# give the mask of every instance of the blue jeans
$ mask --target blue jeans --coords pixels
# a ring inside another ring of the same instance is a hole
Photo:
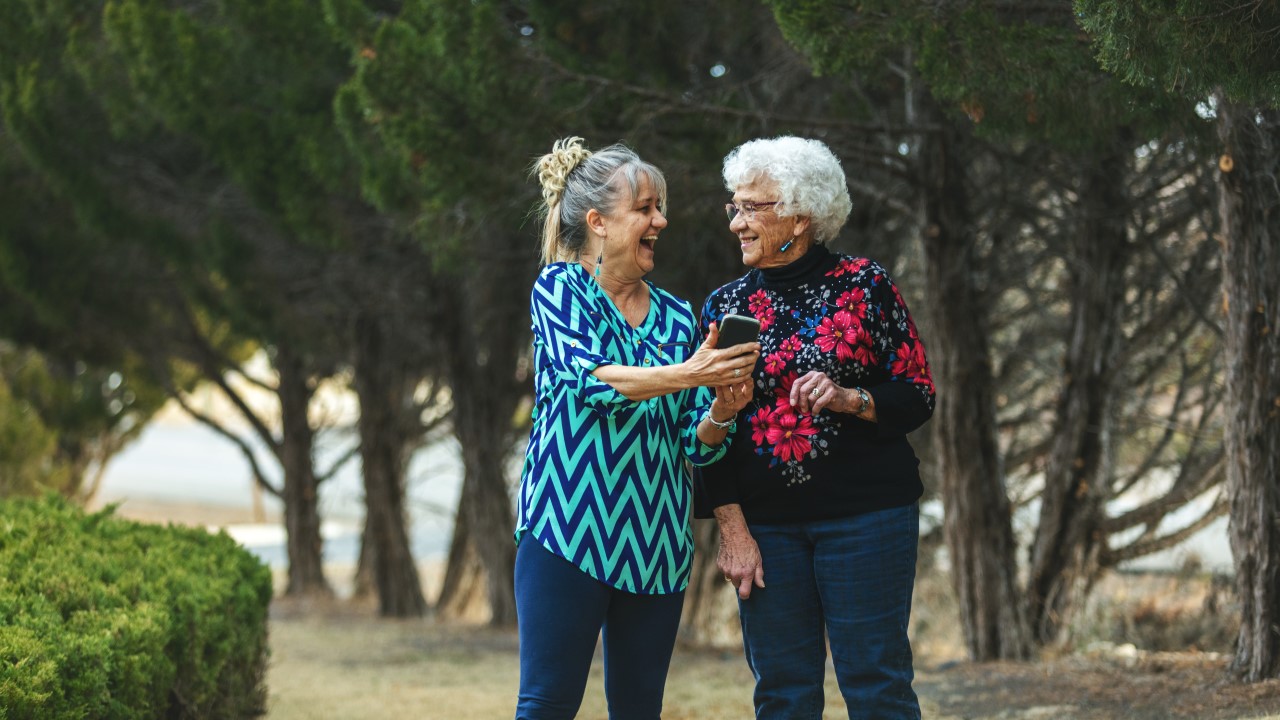
[[[907,630],[915,572],[918,537],[918,507],[914,504],[840,519],[778,525],[752,524],[748,526],[761,551],[765,588],[754,588],[749,599],[738,601],[746,656],[756,680],[754,699],[757,718],[772,720],[820,720],[823,714],[825,662],[824,629],[831,648],[836,675],[851,720],[862,718],[884,720],[921,717],[913,687],[912,655]]]
[[[580,707],[597,641],[603,630],[605,691],[611,720],[659,720],[664,688],[683,604],[683,592],[658,595],[639,595],[616,589],[593,578],[568,561],[548,551],[532,537],[526,536],[518,546],[515,567],[515,585],[520,646],[520,684],[516,720],[572,720]]]

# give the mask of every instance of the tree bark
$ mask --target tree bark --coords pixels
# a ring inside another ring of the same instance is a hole
[[[1242,614],[1240,631],[1230,673],[1242,681],[1253,682],[1280,677],[1280,185],[1280,110],[1267,110],[1237,105],[1218,98],[1218,131],[1225,151],[1220,162],[1219,212],[1223,230],[1223,259],[1226,312],[1226,428],[1227,482],[1231,501],[1229,531]]]
[[[686,593],[679,635],[682,641],[694,646],[713,646],[728,641],[740,641],[736,596],[718,568],[719,528],[715,520],[694,520],[693,524],[695,548],[689,584]]]
[[[1041,499],[1040,515],[1031,554],[1027,599],[1028,613],[1034,641],[1044,645],[1058,640],[1071,612],[1087,594],[1100,571],[1100,560],[1107,545],[1103,527],[1106,502],[1110,499],[1109,473],[1112,467],[1114,381],[1122,336],[1121,318],[1131,246],[1127,238],[1125,216],[1126,146],[1097,159],[1083,174],[1078,192],[1077,222],[1067,259],[1072,303],[1062,383]]]
[[[438,319],[450,343],[446,363],[449,387],[453,389],[452,428],[461,450],[464,472],[457,522],[466,535],[455,532],[452,543],[466,542],[465,552],[451,552],[446,577],[475,576],[469,568],[456,569],[454,562],[473,563],[477,558],[482,569],[492,626],[509,627],[517,623],[514,589],[515,544],[513,540],[514,514],[507,465],[514,449],[517,425],[516,408],[531,389],[521,367],[529,345],[528,291],[534,271],[533,264],[510,259],[523,241],[500,232],[482,233],[474,250],[509,259],[472,266],[439,282],[448,284],[445,295],[456,303]]]
[[[473,501],[462,495],[455,516],[455,520],[445,572],[436,606],[437,611],[442,617],[456,619],[465,616],[481,599],[486,590],[484,569],[471,542],[467,518],[475,514],[467,506]]]
[[[367,315],[356,319],[354,380],[361,407],[359,423],[366,507],[366,540],[372,542],[371,555],[380,615],[390,617],[421,617],[428,610],[419,575],[410,547],[405,506],[406,451],[410,425],[416,426],[418,419],[410,410],[415,407],[412,396],[412,374],[390,346],[389,332],[378,318]]]
[[[988,306],[976,281],[978,275],[966,180],[960,155],[960,134],[950,125],[922,140],[918,184],[922,196],[923,244],[928,282],[924,293],[932,326],[929,336],[929,355],[938,393],[933,425],[945,513],[944,529],[966,647],[973,660],[1024,659],[1029,655],[1028,633],[1019,587],[1010,509],[996,437],[994,394],[987,315]]]
[[[278,375],[278,396],[280,401],[282,430],[279,454],[283,475],[282,497],[284,508],[288,562],[286,595],[318,594],[331,595],[333,590],[324,576],[322,551],[321,520],[318,507],[318,488],[313,459],[314,435],[308,412],[313,392],[302,358],[286,345],[277,345],[273,363]]]

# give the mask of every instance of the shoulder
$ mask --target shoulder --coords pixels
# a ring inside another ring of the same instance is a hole
[[[562,261],[560,262],[550,263],[542,268],[536,281],[536,285],[547,285],[553,283],[570,283],[574,281],[574,274],[568,263]]]
[[[706,302],[706,306],[713,307],[725,301],[735,298],[743,292],[747,288],[750,272],[729,282],[712,291],[708,296]]]
[[[659,287],[652,283],[648,283],[650,291],[658,308],[664,313],[670,313],[686,319],[692,324],[693,315],[692,306],[690,302],[671,293]]]
[[[583,284],[579,273],[574,270],[579,266],[557,261],[543,267],[534,283],[534,291],[535,295],[539,293],[545,294],[549,293],[559,296],[566,288],[575,293],[580,293]]]

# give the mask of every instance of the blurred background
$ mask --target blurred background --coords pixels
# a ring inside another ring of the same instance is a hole
[[[1280,396],[1276,327],[1279,13],[1270,3],[1189,2],[1166,10],[1109,2],[565,2],[470,0],[9,0],[0,15],[0,495],[56,493],[140,519],[223,527],[277,571],[278,596],[363,602],[381,617],[423,617],[513,627],[511,502],[530,421],[529,291],[537,271],[539,190],[528,169],[559,138],[581,135],[592,149],[623,141],[667,173],[671,204],[651,280],[694,303],[744,270],[720,208],[728,196],[718,174],[724,154],[748,139],[790,133],[824,140],[843,161],[855,210],[832,249],[879,260],[902,289],[926,343],[940,398],[933,420],[913,436],[926,479],[920,577],[938,578],[956,656],[972,660],[1015,659],[1134,638],[1080,625],[1118,578],[1183,577],[1188,616],[1211,606],[1217,624],[1183,643],[1233,654],[1235,675],[1257,680],[1280,672],[1280,650],[1263,611],[1277,607],[1277,545],[1275,475],[1280,444],[1272,398]],[[682,638],[692,646],[734,642],[736,614],[713,566],[716,528],[698,522],[699,564],[688,593]]]

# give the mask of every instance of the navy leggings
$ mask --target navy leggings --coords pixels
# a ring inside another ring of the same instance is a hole
[[[656,720],[660,717],[664,687],[682,607],[684,592],[660,595],[640,595],[617,590],[593,578],[568,561],[547,551],[535,538],[525,537],[518,547],[515,568],[515,588],[519,625],[520,653],[520,683],[516,720],[568,720],[574,718],[581,704],[598,637],[603,629],[605,690],[610,720]]]

